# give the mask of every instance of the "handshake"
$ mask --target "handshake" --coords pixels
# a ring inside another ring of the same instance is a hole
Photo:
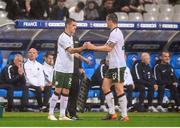
[[[83,49],[94,50],[96,46],[90,42],[84,42],[83,47],[82,45]]]

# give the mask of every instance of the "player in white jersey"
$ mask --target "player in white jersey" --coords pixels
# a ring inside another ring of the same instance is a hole
[[[58,100],[59,95],[61,94],[60,103],[60,113],[59,120],[71,120],[71,119],[65,116],[65,111],[67,107],[68,100],[69,90],[71,86],[72,76],[74,64],[74,57],[78,58],[82,60],[87,61],[87,60],[77,53],[80,52],[84,49],[83,47],[75,48],[74,49],[73,42],[73,35],[75,32],[77,27],[76,25],[76,21],[73,19],[70,18],[66,20],[65,25],[65,29],[63,33],[59,36],[58,41],[58,51],[56,60],[54,68],[53,82],[56,87],[54,93],[50,99],[49,115],[48,118],[50,120],[57,120],[57,119],[54,115],[54,109]]]
[[[124,83],[124,73],[126,66],[125,56],[124,47],[124,39],[123,35],[121,31],[118,27],[118,19],[116,14],[112,13],[113,14],[110,14],[106,17],[107,27],[111,29],[111,32],[109,37],[105,45],[101,46],[96,46],[90,43],[91,42],[86,42],[84,45],[87,49],[97,51],[104,51],[108,52],[109,62],[109,68],[103,81],[103,83],[102,88],[109,108],[109,112],[107,116],[103,119],[107,120],[116,119],[117,117],[116,112],[115,114],[114,97],[110,89],[110,85],[111,86],[113,82],[115,86],[115,90],[117,94],[118,100],[121,110],[121,116],[122,116],[121,120],[124,121],[128,121],[129,119],[127,113],[127,100],[126,96],[124,92],[123,81]]]

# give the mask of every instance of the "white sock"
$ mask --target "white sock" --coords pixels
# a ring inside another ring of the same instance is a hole
[[[54,113],[54,109],[58,100],[58,96],[53,93],[53,94],[50,99],[49,101],[50,105],[49,106],[49,115],[53,115]]]
[[[60,117],[61,117],[65,116],[65,112],[67,107],[68,101],[68,96],[61,95],[60,104]]]
[[[118,98],[118,100],[120,107],[121,111],[121,115],[122,117],[126,117],[127,115],[127,99],[125,94],[121,96]]]
[[[115,110],[114,101],[114,97],[111,91],[110,93],[106,94],[105,97],[109,110],[109,114],[115,114]]]

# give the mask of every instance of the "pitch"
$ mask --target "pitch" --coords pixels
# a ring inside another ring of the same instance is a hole
[[[130,121],[128,122],[122,122],[118,120],[108,121],[104,121],[100,119],[107,113],[98,112],[94,112],[78,113],[82,120],[72,121],[49,121],[47,118],[48,113],[38,113],[26,112],[22,113],[18,112],[12,112],[10,113],[4,113],[4,117],[0,119],[0,126],[8,127],[11,126],[15,126],[19,127],[21,126],[28,127],[26,126],[37,127],[39,126],[44,127],[42,126],[51,127],[63,127],[61,126],[68,127],[115,127],[119,127],[123,126],[130,127],[128,126],[141,127],[145,126],[147,127],[156,126],[163,127],[168,126],[172,127],[177,126],[175,127],[180,127],[180,113],[129,113]],[[58,113],[55,114],[58,115]]]

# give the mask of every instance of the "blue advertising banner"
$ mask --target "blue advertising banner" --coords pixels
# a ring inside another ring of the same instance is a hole
[[[131,22],[127,21],[129,22],[119,22],[118,25],[121,29],[139,30],[178,30],[176,31],[180,30],[180,23],[176,22]],[[55,28],[56,29],[60,28],[64,28],[65,24],[64,21],[44,20],[17,20],[15,26],[17,28],[23,28],[40,29],[51,29]],[[101,29],[99,28],[105,29],[107,26],[106,22],[102,21],[82,21],[77,23],[78,28],[83,29]]]

